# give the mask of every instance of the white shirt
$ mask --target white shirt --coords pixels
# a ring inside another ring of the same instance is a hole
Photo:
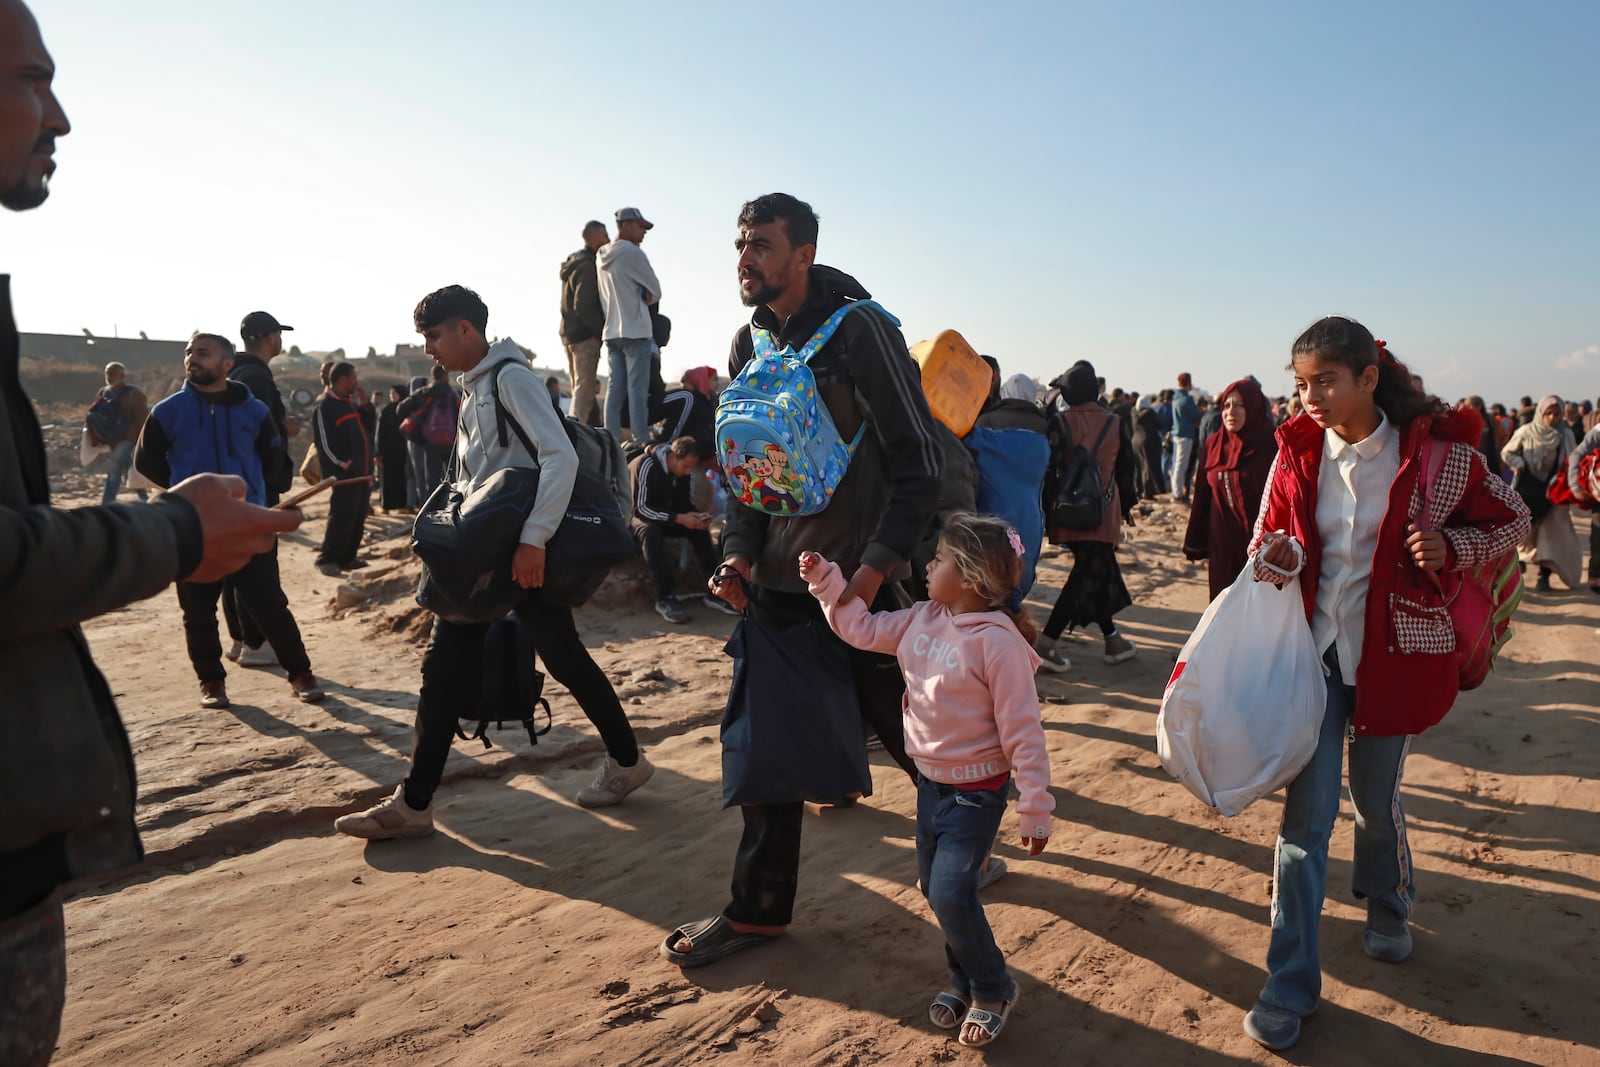
[[[1354,685],[1364,637],[1366,599],[1379,532],[1400,464],[1398,436],[1381,412],[1378,428],[1365,439],[1352,445],[1330,429],[1325,431],[1315,520],[1322,547],[1321,573],[1316,595],[1313,636],[1320,655],[1335,644],[1344,684]]]

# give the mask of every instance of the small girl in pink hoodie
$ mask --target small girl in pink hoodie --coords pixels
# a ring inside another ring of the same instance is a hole
[[[1005,810],[1013,771],[1018,785],[1020,829],[1031,856],[1041,853],[1050,836],[1050,770],[1033,675],[1040,660],[1002,604],[1021,579],[1023,546],[1018,535],[999,519],[959,513],[946,521],[936,555],[926,570],[930,600],[901,611],[872,613],[858,597],[840,604],[846,583],[839,566],[810,551],[800,556],[800,571],[837,634],[855,648],[895,655],[906,679],[904,718],[906,750],[919,768],[917,846],[921,885],[945,936],[952,985],[929,1004],[929,1020],[942,1029],[958,1028],[961,1045],[986,1046],[999,1035],[1017,999],[1018,988],[1009,975],[978,898],[979,880]]]

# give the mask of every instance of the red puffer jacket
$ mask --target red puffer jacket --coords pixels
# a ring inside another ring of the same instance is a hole
[[[1527,507],[1502,479],[1491,475],[1476,445],[1483,424],[1474,410],[1460,409],[1438,418],[1418,417],[1400,431],[1401,465],[1391,489],[1374,556],[1366,602],[1365,633],[1356,679],[1355,731],[1378,736],[1420,733],[1443,719],[1459,693],[1454,632],[1437,587],[1415,563],[1405,545],[1408,524],[1422,510],[1422,452],[1430,435],[1451,444],[1433,493],[1431,527],[1442,530],[1448,546],[1447,567],[1462,568],[1495,558],[1518,544],[1531,528]],[[1308,620],[1314,617],[1322,549],[1316,523],[1319,472],[1324,450],[1324,431],[1304,413],[1277,430],[1279,450],[1251,544],[1253,555],[1266,531],[1285,530],[1305,548],[1301,587]]]

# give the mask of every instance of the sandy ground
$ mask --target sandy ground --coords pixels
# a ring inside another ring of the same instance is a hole
[[[798,917],[789,938],[704,969],[681,972],[656,956],[665,931],[723,905],[740,819],[720,809],[718,724],[731,667],[721,648],[733,621],[698,609],[690,626],[667,629],[639,597],[612,596],[580,611],[580,627],[619,690],[658,774],[621,807],[589,813],[571,801],[602,752],[586,718],[552,682],[555,728],[535,749],[514,735],[493,751],[458,742],[435,805],[441,832],[426,841],[367,844],[332,834],[333,816],[384,796],[404,774],[418,675],[417,623],[386,554],[404,543],[402,520],[378,519],[371,584],[392,599],[336,610],[336,585],[310,565],[324,505],[313,505],[306,527],[283,544],[285,582],[329,698],[321,707],[295,703],[280,671],[231,669],[231,711],[201,712],[172,591],[89,624],[94,651],[116,691],[138,758],[146,864],[80,891],[67,904],[71,981],[58,1064],[631,1064],[1254,1063],[1275,1060],[1242,1035],[1239,1021],[1263,982],[1271,856],[1281,797],[1267,798],[1229,821],[1208,812],[1160,769],[1154,750],[1154,717],[1173,658],[1204,606],[1204,574],[1177,555],[1178,517],[1160,510],[1135,531],[1124,556],[1137,604],[1120,618],[1141,655],[1116,669],[1099,662],[1097,640],[1071,643],[1074,673],[1040,681],[1060,822],[1048,852],[1031,861],[1013,844],[1014,814],[1001,832],[1011,873],[984,896],[1023,995],[1003,1039],[985,1054],[961,1048],[926,1022],[925,1003],[946,981],[937,926],[914,887],[914,791],[880,754],[873,797],[852,810],[808,809]],[[1599,597],[1529,594],[1499,673],[1413,746],[1404,793],[1419,874],[1415,957],[1402,967],[1371,962],[1358,948],[1363,913],[1349,893],[1349,806],[1336,835],[1323,928],[1325,999],[1288,1063],[1596,1063],[1600,1048],[1595,979],[1600,970]],[[1042,613],[1064,577],[1060,558],[1044,565],[1034,607]]]

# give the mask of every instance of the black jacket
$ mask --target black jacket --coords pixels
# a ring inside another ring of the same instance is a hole
[[[200,564],[204,539],[197,512],[182,498],[161,494],[152,503],[56,510],[50,506],[45,453],[37,419],[19,379],[19,341],[11,311],[8,276],[0,275],[0,574],[0,674],[6,689],[0,712],[0,890],[0,919],[12,915],[63,882],[136,862],[142,854],[134,819],[136,790],[132,753],[108,684],[95,665],[78,624],[156,593]]]
[[[665,460],[666,445],[661,445],[649,449],[634,458],[629,464],[633,496],[632,524],[636,527],[652,523],[672,523],[678,515],[695,511],[692,498],[692,485],[689,477],[675,477],[669,471]]]
[[[693,389],[686,387],[664,394],[661,404],[661,412],[664,422],[662,440],[669,442],[681,436],[690,436],[700,444],[708,457],[715,451],[715,400]]]
[[[318,402],[312,417],[314,439],[318,449],[321,473],[324,478],[335,475],[342,478],[361,477],[372,473],[371,441],[372,435],[361,409],[329,388]]]
[[[736,506],[724,546],[725,555],[744,555],[752,560],[754,585],[799,595],[808,590],[794,562],[802,550],[819,551],[849,574],[864,562],[897,581],[910,575],[909,559],[932,523],[941,494],[944,448],[922,391],[919,371],[898,328],[879,312],[870,309],[850,313],[809,365],[838,432],[848,442],[865,421],[869,427],[827,509],[813,516],[779,517]],[[830,267],[813,266],[807,300],[781,327],[768,308],[758,308],[752,321],[774,332],[778,343],[800,349],[831,314],[848,301],[871,296],[853,277]],[[734,376],[754,354],[751,328],[746,324],[735,335],[728,363]]]
[[[282,455],[271,463],[263,462],[267,473],[267,502],[269,506],[276,504],[281,494],[292,486],[295,471],[288,459],[288,436],[286,426],[286,412],[281,395],[269,366],[265,361],[249,353],[243,352],[236,355],[230,379],[244,384],[254,396],[268,406]]]
[[[409,436],[409,440],[423,444],[421,425],[425,417],[426,409],[431,401],[438,400],[450,405],[453,419],[457,417],[459,405],[459,398],[447,380],[433,382],[425,388],[414,391],[400,401],[395,408],[396,413],[400,419],[415,418],[418,428]]]
[[[598,286],[595,250],[586,247],[571,254],[563,263],[560,270],[562,285],[561,316],[561,337],[565,343],[573,344],[601,336],[605,325],[605,317]]]

